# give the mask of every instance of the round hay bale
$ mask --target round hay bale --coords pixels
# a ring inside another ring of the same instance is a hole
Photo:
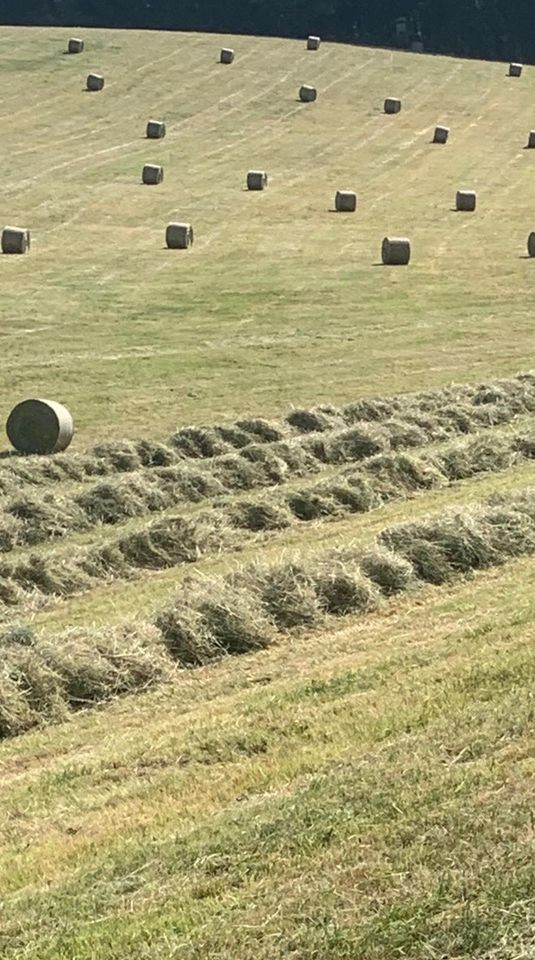
[[[535,130],[531,130],[529,134],[528,141],[528,145],[527,143],[528,148],[533,149],[535,148]]]
[[[472,212],[476,210],[477,197],[476,193],[472,191],[461,190],[456,193],[456,211],[463,211]]]
[[[317,91],[315,87],[307,85],[301,85],[299,92],[299,99],[303,102],[314,102],[317,98]]]
[[[401,108],[401,100],[395,98],[389,97],[385,99],[384,106],[384,112],[387,114],[395,114],[400,112]]]
[[[410,240],[406,238],[390,237],[384,237],[382,244],[382,262],[386,265],[409,265],[411,254],[411,247]]]
[[[85,44],[83,40],[78,38],[71,38],[68,42],[67,50],[69,54],[78,54],[84,51]]]
[[[449,127],[440,126],[436,126],[433,139],[433,143],[442,144],[446,144],[448,140],[450,131]]]
[[[88,75],[86,83],[87,90],[94,92],[102,90],[104,86],[105,81],[103,75],[93,74],[93,73]]]
[[[509,77],[519,77],[522,75],[523,65],[519,63],[510,63],[509,70]]]
[[[142,182],[145,184],[154,185],[162,183],[164,178],[164,171],[162,166],[150,164],[146,164],[143,168],[142,175]]]
[[[6,431],[10,442],[18,452],[26,454],[51,454],[65,450],[69,445],[73,437],[74,429],[72,416],[64,406],[54,401],[39,399],[29,399],[17,404],[9,415],[6,426]]]
[[[307,41],[307,50],[315,51],[319,49],[321,41],[320,37],[316,36],[308,36]]]
[[[247,189],[254,191],[262,190],[268,185],[268,177],[266,171],[249,171],[247,175]]]
[[[10,226],[6,226],[2,232],[1,242],[2,252],[5,254],[25,254],[30,248],[30,234],[29,230]]]
[[[188,249],[193,243],[194,238],[192,225],[184,223],[171,223],[167,225],[166,234],[166,243],[168,248],[173,249]]]
[[[165,122],[150,119],[147,125],[146,132],[147,138],[152,139],[160,139],[166,136],[166,126]]]
[[[527,245],[528,253],[529,257],[535,257],[535,232],[531,232],[529,235]]]
[[[337,212],[354,212],[357,207],[357,196],[355,192],[344,190],[340,190],[336,192],[335,199],[335,208]]]
[[[223,48],[220,53],[220,63],[225,64],[230,64],[234,61],[235,53],[233,49],[227,48]]]

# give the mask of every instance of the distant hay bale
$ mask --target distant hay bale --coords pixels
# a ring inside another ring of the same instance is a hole
[[[527,247],[528,249],[528,253],[530,257],[535,257],[535,232],[530,232],[528,239]]]
[[[230,64],[234,61],[235,53],[233,49],[227,48],[223,48],[220,53],[220,63],[225,64]]]
[[[102,75],[92,73],[88,75],[86,83],[87,90],[94,92],[102,90],[104,86],[105,81]]]
[[[299,92],[299,99],[303,102],[314,102],[317,98],[317,91],[315,87],[307,85],[301,85]]]
[[[357,207],[357,196],[355,192],[344,190],[340,190],[336,192],[335,199],[335,209],[339,212],[354,212]]]
[[[147,125],[146,132],[147,138],[152,139],[160,139],[166,136],[166,126],[165,122],[150,119]]]
[[[153,185],[162,183],[164,178],[164,171],[162,166],[151,164],[147,164],[143,167],[142,176],[142,183]]]
[[[456,209],[459,211],[466,211],[471,212],[476,210],[477,197],[476,193],[473,191],[462,190],[457,192],[456,197]]]
[[[386,265],[405,265],[409,264],[411,255],[411,249],[410,240],[406,238],[385,237],[382,243],[382,262]]]
[[[450,131],[449,127],[440,126],[436,126],[434,134],[433,142],[439,144],[446,144],[448,140]]]
[[[519,63],[510,63],[509,70],[509,77],[519,77],[522,75],[523,65]]]
[[[401,111],[401,100],[394,98],[389,97],[385,99],[384,106],[384,112],[387,114],[395,114]]]
[[[268,185],[268,177],[266,171],[249,171],[247,175],[247,189],[255,191],[262,190]]]
[[[316,36],[308,36],[307,41],[307,50],[315,51],[319,49],[321,41],[320,37]]]
[[[78,38],[71,38],[68,42],[68,54],[74,54],[83,53],[85,44],[83,40]]]
[[[1,242],[2,252],[5,254],[25,254],[30,248],[30,234],[29,230],[10,226],[6,226],[2,231]]]
[[[185,223],[171,223],[167,225],[166,234],[166,243],[168,248],[173,249],[188,249],[193,243],[194,238],[192,225]]]
[[[535,130],[531,130],[529,134],[527,147],[531,149],[535,148]]]
[[[21,453],[28,454],[51,454],[65,450],[69,445],[73,437],[74,429],[72,416],[64,406],[54,401],[39,399],[29,399],[17,404],[9,415],[6,426],[7,435],[14,448]]]

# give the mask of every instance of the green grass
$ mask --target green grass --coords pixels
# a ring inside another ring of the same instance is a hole
[[[4,322],[0,337],[0,407],[34,394],[66,402],[77,423],[74,452],[121,436],[166,440],[180,424],[229,422],[249,415],[281,419],[290,409],[492,379],[533,368],[532,264],[524,255],[532,225],[534,152],[523,149],[533,122],[534,74],[510,81],[504,66],[323,43],[317,54],[289,40],[87,30],[85,54],[64,57],[67,31],[0,28],[0,131],[5,157],[3,221],[31,228],[33,248],[27,257],[0,257]],[[533,706],[535,619],[535,561],[528,557],[439,588],[426,587],[383,602],[378,610],[282,637],[267,649],[178,674],[155,689],[70,714],[70,720],[0,742],[0,954],[8,960],[499,960],[531,960],[534,951]],[[1,626],[30,625],[44,641],[66,628],[102,629],[106,641],[130,621],[143,625],[169,603],[190,573],[223,576],[251,563],[308,562],[330,548],[367,546],[386,527],[534,486],[533,461],[418,493],[363,514],[305,523],[243,541],[238,552],[95,587],[72,598],[28,596],[18,608],[0,607]],[[61,477],[34,488],[13,464],[2,508],[20,492],[59,504],[97,482]],[[77,550],[143,528],[145,516],[108,529],[99,525],[32,552],[70,561]],[[378,266],[381,241],[386,233],[410,236],[414,255],[408,270]],[[197,239],[188,254],[164,249],[166,222],[191,219]],[[261,495],[274,501],[324,478],[338,482],[343,466],[331,465]],[[534,419],[525,413],[510,424],[480,431],[486,443],[529,431]],[[182,509],[185,515],[229,507],[258,494],[233,492]],[[356,216],[330,211],[338,188],[356,189],[360,201]],[[451,209],[457,188],[478,190],[478,212],[462,216]],[[139,183],[144,162],[163,162],[166,181],[153,189]],[[266,168],[271,182],[263,195],[244,191],[246,172]],[[160,143],[143,139],[148,118],[165,118],[169,135]],[[295,98],[301,82],[317,84],[318,103],[301,106]],[[107,77],[102,94],[85,93],[85,76],[94,69]],[[402,114],[385,118],[381,106],[386,95],[402,96]],[[446,148],[429,143],[436,123],[452,127]],[[237,59],[229,68],[217,62],[221,45],[235,46]],[[417,456],[445,448],[435,436]]]

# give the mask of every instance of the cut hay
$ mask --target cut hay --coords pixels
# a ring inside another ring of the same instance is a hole
[[[264,190],[268,183],[268,174],[264,171],[249,171],[247,175],[247,189],[251,191],[259,191]]]
[[[437,126],[434,132],[433,143],[440,144],[446,144],[449,138],[450,130],[448,127],[441,126]]]
[[[400,112],[401,108],[401,100],[397,98],[387,97],[384,103],[384,110],[385,114],[396,114]]]
[[[54,401],[38,399],[32,399],[20,402],[11,412],[7,421],[6,430],[9,440],[17,451],[24,454],[50,454],[65,450],[69,445],[73,437],[74,427],[72,416],[64,406]]]
[[[319,564],[319,568],[315,568],[312,577],[321,608],[325,613],[336,616],[345,616],[355,612],[366,613],[376,608],[378,604],[378,595],[377,590],[368,578],[358,570],[352,569],[341,560],[337,560],[333,558]]]
[[[29,251],[31,242],[30,233],[28,229],[7,226],[2,230],[1,242],[2,252],[5,254],[23,254]]]
[[[146,137],[149,139],[161,139],[165,137],[166,133],[166,126],[165,122],[152,119],[148,121],[146,129]]]
[[[411,257],[411,247],[410,240],[406,238],[394,237],[384,237],[382,244],[381,253],[382,263],[385,265],[408,265]]]
[[[70,54],[78,54],[83,52],[85,45],[83,40],[78,38],[72,38],[68,40],[67,52]]]
[[[220,64],[230,64],[234,62],[235,56],[235,51],[230,48],[223,48],[220,52]]]
[[[337,190],[335,197],[335,208],[337,212],[354,212],[357,207],[357,196],[355,192],[344,190]]]
[[[166,231],[166,244],[169,249],[187,249],[193,245],[194,237],[192,225],[187,223],[179,223],[176,222],[168,224]]]
[[[143,184],[152,185],[156,185],[162,183],[164,178],[164,171],[162,166],[151,164],[147,164],[143,166],[142,175],[142,180]]]
[[[459,211],[471,212],[475,211],[477,202],[477,194],[473,191],[461,190],[456,192],[456,210]]]
[[[299,90],[299,98],[301,102],[314,102],[317,98],[317,91],[315,87],[308,85],[302,85]]]
[[[88,91],[94,92],[101,91],[104,87],[105,81],[102,75],[92,73],[88,75],[86,82],[86,87]]]
[[[317,51],[320,47],[321,40],[319,36],[310,35],[307,39],[307,50],[312,51]]]
[[[523,68],[523,64],[519,63],[510,63],[509,68],[509,76],[517,78],[522,75]]]

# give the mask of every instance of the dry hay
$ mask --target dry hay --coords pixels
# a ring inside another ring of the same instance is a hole
[[[174,222],[169,224],[166,229],[166,244],[169,249],[187,249],[193,244],[194,238],[193,228],[191,224]]]
[[[473,191],[461,190],[456,192],[456,210],[459,211],[471,212],[475,211],[477,202],[477,194]]]
[[[223,48],[220,53],[220,63],[225,64],[230,64],[234,61],[235,55],[235,51],[230,48]]]
[[[162,139],[166,134],[166,126],[165,122],[152,119],[148,121],[146,129],[146,137],[150,139]]]
[[[50,454],[65,450],[69,445],[72,439],[74,431],[72,416],[66,408],[57,402],[39,399],[32,399],[20,402],[11,412],[7,421],[6,430],[9,440],[17,451],[24,454]]]
[[[357,196],[355,192],[344,190],[337,190],[335,197],[335,208],[337,212],[354,212],[357,207]]]
[[[387,97],[384,103],[384,112],[387,114],[396,114],[400,112],[401,108],[401,100],[397,98]]]
[[[164,178],[164,171],[162,166],[151,164],[145,164],[142,171],[142,180],[143,184],[152,185],[156,185],[162,183]]]
[[[268,174],[264,171],[258,171],[249,171],[247,175],[247,189],[251,191],[259,191],[264,190],[268,183]]]
[[[31,239],[29,230],[24,228],[20,228],[9,226],[5,226],[2,232],[1,242],[2,252],[5,254],[23,254],[30,250]]]
[[[317,51],[320,47],[321,40],[319,36],[310,35],[307,39],[307,50],[312,51]]]
[[[70,54],[78,54],[83,52],[85,45],[83,40],[78,38],[72,38],[68,40],[67,52]]]
[[[442,144],[446,144],[448,140],[450,132],[450,128],[442,126],[437,126],[434,132],[433,143]]]
[[[88,75],[86,82],[86,86],[87,90],[92,92],[101,91],[104,87],[105,81],[102,75],[92,73]]]
[[[299,90],[299,98],[301,102],[314,102],[317,98],[317,91],[315,87],[308,85],[302,85]]]
[[[411,257],[411,247],[410,240],[406,238],[394,237],[385,237],[382,242],[381,254],[383,265],[408,265]]]

